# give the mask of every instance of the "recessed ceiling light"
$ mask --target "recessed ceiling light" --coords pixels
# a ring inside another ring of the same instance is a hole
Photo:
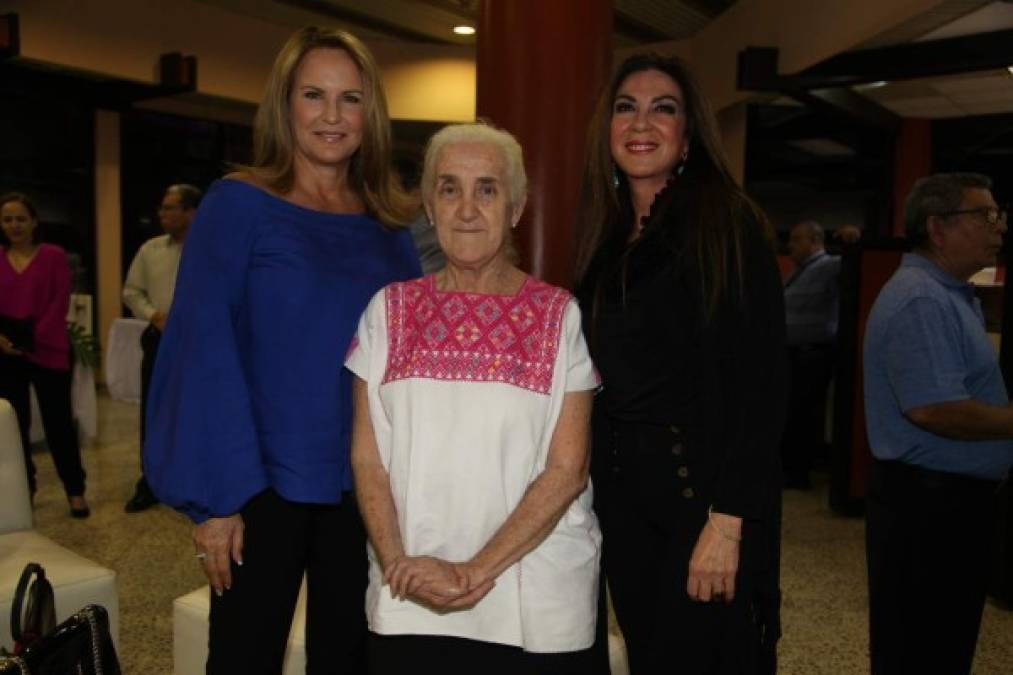
[[[453,27],[453,33],[460,35],[473,35],[476,33],[476,29],[472,26],[466,25],[458,25]]]

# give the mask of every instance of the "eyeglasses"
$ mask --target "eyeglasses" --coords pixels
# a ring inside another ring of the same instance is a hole
[[[983,215],[986,223],[991,226],[995,226],[1006,222],[1007,218],[1007,212],[1005,208],[991,207],[981,207],[970,209],[961,209],[940,213],[939,216],[944,217],[965,214],[979,214]]]

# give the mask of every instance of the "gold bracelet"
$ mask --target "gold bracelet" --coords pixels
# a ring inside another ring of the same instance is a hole
[[[741,536],[737,537],[731,535],[717,526],[713,520],[712,506],[709,506],[707,514],[708,516],[708,522],[711,526],[722,538],[735,543],[741,543]]]

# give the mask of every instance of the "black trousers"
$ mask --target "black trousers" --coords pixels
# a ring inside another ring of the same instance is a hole
[[[867,558],[870,608],[870,646],[872,675],[911,675],[927,673],[970,674],[981,619],[992,552],[994,505],[997,483],[946,473],[926,470],[897,462],[874,461],[869,484],[866,517]]]
[[[596,505],[604,540],[603,562],[617,618],[625,639],[631,675],[719,675],[748,675],[776,672],[775,646],[778,635],[776,597],[766,604],[760,602],[757,578],[757,562],[766,543],[760,527],[744,522],[735,600],[730,604],[692,601],[686,589],[690,556],[707,518],[707,505],[695,480],[692,452],[679,431],[670,428],[626,425],[622,430],[595,431],[594,478]]]
[[[366,627],[364,604],[367,581],[366,534],[352,493],[346,493],[340,505],[293,504],[269,489],[253,498],[241,511],[245,523],[242,567],[232,563],[232,588],[219,597],[211,590],[209,656],[206,671],[209,675],[278,675],[281,671],[293,614],[304,571],[307,577],[306,655],[308,675],[361,675],[366,672],[364,662]]]
[[[151,491],[143,474],[143,448],[146,435],[146,418],[149,392],[151,380],[161,338],[161,332],[151,324],[141,333],[140,342],[142,350],[141,372],[141,402],[140,425],[140,449],[142,474],[137,484],[137,490]]]
[[[71,402],[71,390],[72,372],[46,368],[33,364],[21,357],[13,357],[0,354],[0,397],[9,400],[17,415],[30,491],[34,494],[37,488],[36,469],[31,456],[30,435],[31,418],[30,385],[35,388],[48,447],[67,496],[82,496],[85,490],[85,472],[82,465],[78,435],[74,424]]]
[[[833,374],[834,350],[832,344],[799,346],[789,348],[790,380],[789,406],[782,446],[782,464],[787,480],[804,482],[808,480],[814,454],[824,443],[825,422],[828,387]]]
[[[587,675],[593,672],[591,650],[548,654],[523,652],[520,648],[487,642],[444,636],[416,635],[383,636],[371,633],[368,640],[369,675],[403,675],[409,673],[437,673],[450,675]]]

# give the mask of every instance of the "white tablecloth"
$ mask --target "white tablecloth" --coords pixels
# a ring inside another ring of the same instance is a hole
[[[139,402],[141,395],[140,372],[142,356],[140,337],[149,323],[136,319],[119,318],[111,324],[106,346],[104,370],[106,383],[111,397],[116,400],[135,402]]]

